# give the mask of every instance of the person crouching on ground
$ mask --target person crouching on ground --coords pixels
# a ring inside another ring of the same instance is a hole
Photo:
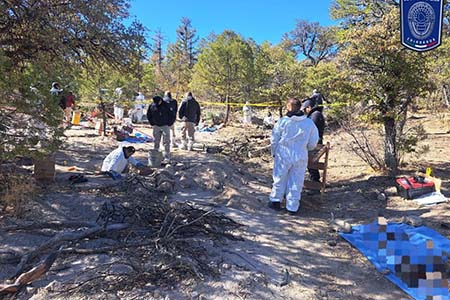
[[[154,149],[159,151],[161,141],[161,137],[163,138],[164,152],[164,159],[163,163],[169,163],[170,159],[170,128],[169,126],[172,118],[171,116],[172,114],[168,105],[161,96],[153,96],[153,103],[149,107],[147,111],[147,117],[150,124],[153,128],[154,144]]]
[[[289,213],[295,214],[299,208],[305,173],[308,162],[308,151],[313,150],[316,146],[319,139],[318,131],[312,120],[307,118],[300,110],[302,104],[298,99],[292,98],[287,101],[287,116],[282,117],[273,129],[271,140],[271,153],[274,158],[273,181],[272,191],[270,195],[269,207],[280,211],[282,198],[286,195],[286,208]]]
[[[129,161],[132,164],[137,167],[143,167],[144,165],[131,156],[135,153],[135,148],[131,146],[127,147],[120,146],[110,153],[108,155],[104,160],[102,166],[101,171],[106,174],[110,176],[115,180],[117,179],[121,179],[122,175],[121,175],[124,171]]]

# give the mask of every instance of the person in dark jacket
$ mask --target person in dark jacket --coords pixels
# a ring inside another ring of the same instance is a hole
[[[153,103],[149,107],[147,111],[147,116],[149,123],[153,128],[154,144],[154,149],[158,151],[160,147],[161,137],[163,138],[164,152],[164,159],[166,163],[170,161],[170,130],[169,125],[173,118],[167,103],[159,96],[153,96]]]
[[[171,119],[169,123],[169,125],[171,133],[171,137],[172,147],[175,147],[176,145],[175,141],[176,137],[175,128],[175,123],[177,115],[178,105],[177,100],[173,99],[170,91],[166,91],[163,100],[167,103],[169,108],[171,112]]]
[[[185,99],[182,100],[180,107],[179,114],[179,118],[183,121],[182,130],[182,149],[187,149],[191,152],[193,145],[194,141],[195,127],[199,124],[201,115],[200,106],[198,102],[193,97],[191,92],[188,92]]]
[[[322,113],[322,107],[317,105],[313,100],[307,100],[302,103],[301,109],[305,114],[309,118],[313,121],[317,128],[319,133],[319,139],[318,143],[319,145],[323,144],[323,136],[325,125],[325,119]],[[310,175],[310,179],[313,181],[320,182],[320,175],[319,170],[315,169],[307,168]]]
[[[309,99],[314,101],[315,102],[315,106],[322,106],[324,101],[326,102],[326,101],[322,94],[316,89],[315,90],[314,88],[313,93]]]

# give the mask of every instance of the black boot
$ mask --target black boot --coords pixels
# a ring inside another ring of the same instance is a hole
[[[269,201],[268,206],[268,207],[273,209],[277,211],[281,210],[281,203],[279,202],[275,202]]]

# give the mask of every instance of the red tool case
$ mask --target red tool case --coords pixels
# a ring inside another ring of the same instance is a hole
[[[433,182],[421,176],[415,176],[413,177],[400,177],[396,179],[397,190],[398,194],[404,198],[409,199],[413,199],[425,194],[435,192],[435,187]]]

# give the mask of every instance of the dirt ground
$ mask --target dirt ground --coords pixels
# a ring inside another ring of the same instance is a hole
[[[426,225],[450,238],[450,230],[440,225],[448,221],[450,202],[425,208],[396,196],[392,178],[375,173],[346,148],[350,138],[342,132],[327,133],[324,139],[331,143],[326,194],[321,198],[319,194],[303,193],[299,214],[293,216],[266,208],[271,185],[271,161],[254,158],[239,163],[222,154],[210,154],[201,151],[202,145],[213,145],[224,139],[229,140],[251,130],[260,133],[257,129],[231,126],[212,133],[197,133],[197,150],[190,152],[174,149],[172,163],[183,165],[185,176],[192,179],[189,185],[176,185],[175,192],[169,195],[169,201],[178,202],[192,201],[201,206],[215,209],[243,225],[240,231],[241,241],[230,240],[220,246],[221,250],[216,253],[222,262],[219,277],[208,277],[203,280],[189,280],[170,287],[146,286],[132,290],[98,291],[91,293],[60,294],[65,288],[93,266],[110,263],[112,258],[104,254],[81,255],[66,259],[58,259],[47,275],[31,284],[13,299],[253,299],[409,299],[407,295],[377,272],[367,259],[329,228],[330,213],[355,225],[371,222],[380,214],[392,221],[399,221],[404,215],[420,216]],[[98,137],[93,129],[72,128],[66,132],[67,138],[63,148],[57,153],[57,175],[55,183],[40,188],[21,219],[6,215],[0,215],[0,241],[0,282],[12,275],[16,265],[1,260],[1,255],[10,252],[22,254],[52,237],[48,233],[32,231],[8,232],[2,230],[3,226],[34,221],[72,221],[95,222],[101,205],[109,196],[90,193],[89,191],[113,184],[112,179],[99,177],[92,174],[100,166],[103,159],[118,143],[110,138]],[[436,177],[443,179],[442,191],[446,197],[450,197],[450,114],[435,115],[417,114],[409,121],[424,124],[428,138],[420,143],[429,145],[430,151],[419,158],[411,156],[405,158],[404,173],[413,173],[431,166]],[[89,182],[71,186],[68,181],[70,166],[75,166],[78,172],[84,172]],[[153,144],[135,144],[137,151],[136,158],[144,162]],[[380,192],[386,193],[388,200],[378,200]],[[150,133],[150,129],[141,124],[139,130]]]

